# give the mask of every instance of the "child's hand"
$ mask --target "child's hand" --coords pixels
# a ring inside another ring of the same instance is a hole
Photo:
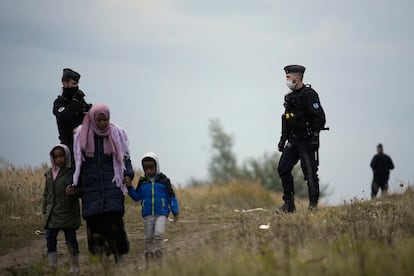
[[[124,182],[128,188],[132,187],[131,178],[128,176],[124,176]]]
[[[77,191],[76,187],[72,186],[73,185],[69,185],[67,186],[66,187],[66,192],[65,190],[66,195],[71,196],[69,195],[73,195],[77,193]]]
[[[177,222],[179,220],[179,216],[178,215],[174,215],[174,222]]]

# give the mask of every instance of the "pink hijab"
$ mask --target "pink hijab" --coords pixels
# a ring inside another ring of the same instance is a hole
[[[114,177],[112,181],[125,193],[127,193],[127,189],[123,181],[123,173],[125,169],[124,157],[129,156],[128,143],[128,139],[125,131],[111,122],[105,130],[99,130],[96,124],[96,119],[99,114],[104,114],[110,120],[110,112],[108,107],[104,104],[94,104],[85,116],[81,126],[79,126],[74,136],[74,148],[75,172],[73,176],[73,186],[77,185],[83,159],[82,152],[84,153],[86,157],[93,157],[95,152],[95,146],[94,139],[95,135],[103,137],[103,142],[104,154],[113,155],[113,161]]]
[[[54,146],[50,152],[51,167],[52,175],[53,180],[55,180],[59,174],[60,168],[55,164],[53,156],[53,152],[55,149],[60,147],[61,148],[64,150],[66,158],[66,162],[65,166],[66,168],[70,168],[71,164],[71,154],[69,149],[66,145],[62,144],[57,144],[59,145]]]
[[[109,155],[114,154],[117,159],[122,158],[119,153],[120,153],[120,149],[118,149],[114,143],[111,133],[111,128],[114,126],[110,123],[106,129],[102,130],[98,129],[96,124],[96,120],[99,114],[104,114],[110,121],[110,112],[108,107],[104,104],[94,104],[85,116],[82,124],[82,128],[80,132],[80,143],[81,149],[87,157],[93,157],[95,150],[94,137],[95,135],[103,137],[104,149],[104,154]]]

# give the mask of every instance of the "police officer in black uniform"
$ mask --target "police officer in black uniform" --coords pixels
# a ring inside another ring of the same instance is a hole
[[[84,100],[85,94],[79,89],[78,85],[80,77],[80,74],[68,68],[63,69],[62,82],[62,94],[58,96],[53,105],[53,113],[56,118],[58,129],[60,142],[68,146],[71,151],[72,156],[73,154],[73,132],[82,122],[85,114],[90,109],[91,105]]]
[[[286,95],[284,105],[285,111],[282,117],[282,133],[278,147],[279,151],[282,152],[277,170],[282,181],[284,192],[283,198],[284,204],[280,209],[281,211],[291,213],[296,211],[294,200],[294,186],[292,172],[294,165],[300,160],[303,173],[307,182],[309,194],[309,210],[315,210],[318,204],[319,192],[319,181],[317,173],[318,166],[315,154],[319,147],[319,133],[324,127],[326,121],[324,111],[320,103],[318,95],[314,89],[309,85],[303,84],[303,75],[305,71],[305,67],[298,65],[289,65],[284,68],[286,75],[286,83],[291,91]]]

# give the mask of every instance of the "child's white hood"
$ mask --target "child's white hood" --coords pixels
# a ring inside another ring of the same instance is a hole
[[[156,174],[159,174],[161,170],[160,169],[160,165],[158,157],[155,153],[151,152],[149,152],[145,154],[144,155],[141,160],[141,163],[144,158],[149,157],[155,160],[156,166]]]

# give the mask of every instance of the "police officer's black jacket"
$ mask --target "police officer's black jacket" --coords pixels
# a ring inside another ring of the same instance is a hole
[[[282,116],[282,139],[308,139],[312,134],[317,133],[324,128],[326,122],[325,113],[320,103],[318,95],[314,89],[312,89],[310,85],[304,85],[298,90],[294,90],[286,95],[284,104],[285,108],[285,112]]]
[[[70,149],[72,153],[73,147],[73,130],[82,123],[85,113],[90,109],[91,105],[86,103],[83,92],[80,89],[75,92],[65,91],[61,94],[63,95],[58,96],[53,105],[53,113],[56,118],[58,128],[59,136],[61,143],[67,145]]]

